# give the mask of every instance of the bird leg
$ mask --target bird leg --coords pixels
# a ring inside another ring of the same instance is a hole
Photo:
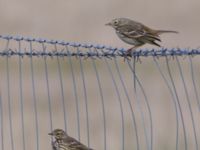
[[[141,46],[141,45],[137,46],[132,47],[126,51],[126,54],[132,56],[132,54],[137,48]]]
[[[125,59],[130,60],[128,57],[132,57],[133,56],[133,52],[139,47],[142,45],[138,45],[140,46],[136,46],[132,47],[126,51],[125,55],[126,54],[125,58],[124,56],[124,62],[125,60]]]

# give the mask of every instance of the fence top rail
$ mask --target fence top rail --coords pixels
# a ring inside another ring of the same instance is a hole
[[[37,48],[37,50],[30,48],[32,50],[23,49],[22,47],[19,51],[19,48],[14,49],[7,47],[7,49],[0,50],[0,56],[32,56],[49,56],[54,57],[52,56],[67,57],[71,56],[80,57],[91,57],[100,58],[104,57],[111,58],[119,56],[120,57],[127,57],[126,50],[128,49],[97,44],[75,43],[77,42],[68,42],[61,40],[52,40],[39,38],[35,38],[19,36],[4,35],[0,35],[0,40],[5,40],[9,42],[14,41],[19,42],[23,42],[32,43],[34,42],[42,44],[46,44],[63,46],[63,48],[54,50],[52,51],[48,50],[47,51],[45,46],[41,49]],[[157,57],[164,56],[192,56],[199,55],[200,53],[200,48],[167,48],[161,47],[163,48],[153,49],[138,49],[137,51],[133,52],[132,56],[137,58],[142,57],[153,56]]]

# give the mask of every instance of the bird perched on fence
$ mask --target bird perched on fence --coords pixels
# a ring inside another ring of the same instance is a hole
[[[52,146],[53,150],[94,150],[90,148],[89,148],[81,143],[75,139],[69,136],[66,132],[61,129],[56,129],[54,130],[50,133],[48,134],[54,137],[55,139],[55,140],[52,144]]]
[[[161,46],[157,43],[155,42],[157,41],[161,42],[160,36],[159,35],[163,33],[178,33],[177,31],[163,30],[155,30],[150,28],[146,26],[141,23],[125,18],[118,18],[114,19],[110,22],[105,25],[107,25],[113,27],[116,31],[116,33],[121,40],[128,44],[133,45],[133,47],[127,50],[127,54],[132,54],[133,51],[137,48],[147,43],[150,44],[160,47]]]

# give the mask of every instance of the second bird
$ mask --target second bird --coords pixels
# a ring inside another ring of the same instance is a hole
[[[127,18],[118,18],[114,19],[110,22],[105,25],[107,25],[113,27],[116,31],[116,33],[121,40],[128,44],[133,45],[133,47],[127,50],[127,54],[131,54],[135,49],[147,43],[150,44],[160,47],[161,46],[157,43],[155,42],[157,41],[161,42],[160,36],[159,35],[163,33],[178,33],[177,31],[163,30],[155,30],[150,28],[146,26],[141,23],[137,22]]]
[[[60,129],[56,129],[52,132],[48,134],[52,136],[57,140],[55,141],[54,141],[52,145],[53,149],[54,150],[94,150],[90,148],[89,148],[72,137],[69,136],[64,130]]]

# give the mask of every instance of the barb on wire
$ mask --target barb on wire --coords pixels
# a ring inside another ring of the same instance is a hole
[[[125,48],[118,48],[104,45],[94,44],[84,44],[57,40],[53,40],[15,36],[6,36],[0,35],[0,42],[7,44],[3,47],[0,43],[0,57],[3,61],[3,68],[1,72],[5,74],[5,80],[6,84],[4,89],[6,94],[2,97],[0,94],[0,142],[1,143],[0,149],[4,150],[6,146],[4,141],[9,140],[11,149],[16,150],[18,143],[15,139],[17,130],[15,126],[15,116],[14,111],[15,99],[13,91],[13,79],[17,80],[18,94],[19,112],[20,120],[18,120],[21,126],[22,141],[21,142],[23,150],[26,150],[27,143],[26,132],[27,125],[26,120],[27,115],[25,114],[29,104],[25,102],[27,96],[31,91],[33,106],[33,123],[35,123],[35,133],[36,149],[39,150],[42,145],[39,129],[43,128],[41,115],[39,99],[41,90],[36,88],[43,84],[40,79],[38,73],[38,66],[34,68],[35,58],[42,58],[42,66],[44,70],[41,71],[44,78],[44,89],[46,98],[44,102],[47,107],[47,113],[49,124],[49,130],[53,130],[59,123],[59,119],[54,117],[53,110],[58,105],[53,105],[57,100],[53,101],[58,92],[61,96],[60,100],[62,105],[61,109],[63,114],[64,127],[66,132],[70,132],[70,114],[68,109],[71,98],[75,106],[74,110],[76,127],[72,127],[77,130],[77,136],[79,141],[83,139],[84,132],[87,137],[87,143],[88,147],[93,144],[93,128],[94,120],[89,121],[93,115],[90,106],[90,96],[94,96],[90,89],[90,85],[93,80],[96,86],[94,95],[100,101],[99,104],[102,126],[101,136],[104,150],[110,149],[110,136],[109,132],[110,122],[108,113],[115,113],[113,107],[119,107],[120,127],[121,142],[119,142],[122,150],[126,149],[128,141],[132,142],[136,149],[140,150],[145,146],[148,150],[152,150],[157,146],[156,123],[154,123],[154,108],[142,82],[138,72],[140,68],[138,63],[136,67],[136,62],[141,62],[141,58],[150,56],[157,69],[168,89],[173,103],[176,115],[175,149],[178,150],[181,146],[185,150],[190,149],[190,145],[189,130],[187,130],[187,118],[182,102],[181,96],[186,96],[187,103],[189,110],[190,119],[193,131],[195,146],[196,150],[199,149],[197,127],[195,117],[196,115],[193,109],[192,97],[190,97],[190,91],[186,82],[188,78],[185,77],[182,67],[182,63],[179,62],[178,55],[189,59],[190,75],[198,108],[200,109],[200,102],[198,92],[198,85],[196,81],[195,70],[193,63],[192,57],[200,54],[200,48],[193,49],[189,48],[174,48],[144,49],[139,49],[128,56]],[[183,85],[183,90],[184,94],[179,95],[179,86],[175,84],[176,75],[173,71],[168,58],[173,59],[177,65],[179,76]],[[100,62],[95,59],[103,61],[107,69],[110,80],[105,84],[106,75],[98,66]],[[25,84],[27,74],[25,74],[27,61],[23,61],[24,56],[29,62],[30,80],[27,76],[27,81],[30,81],[31,90],[26,89],[29,85]],[[117,105],[110,106],[110,101],[109,97],[113,93],[117,95],[116,100]],[[18,74],[14,74],[12,58],[16,57],[18,61],[17,66]],[[118,61],[120,59],[128,60],[125,64],[129,70],[129,75],[124,69]],[[135,139],[125,137],[131,127],[132,126]],[[115,92],[109,92],[109,95],[103,92],[111,87],[106,87],[111,82]],[[59,89],[54,90],[51,83],[56,83],[55,77],[58,78]],[[52,67],[51,63],[56,63],[56,77],[54,71],[51,79]],[[87,74],[88,62],[91,64],[92,76]],[[157,59],[164,56],[164,69]],[[126,118],[129,110],[132,117],[127,122]],[[3,128],[7,125],[10,133],[7,135]],[[73,93],[68,93],[68,88],[72,89]],[[49,58],[53,58],[57,61],[50,61]],[[140,116],[142,117],[141,122],[137,120]],[[2,101],[6,95],[7,101]],[[86,120],[81,119],[85,114]],[[84,62],[85,59],[91,59],[87,62]],[[73,62],[75,57],[78,62]],[[138,113],[133,109],[138,108]],[[82,109],[82,101],[85,108]],[[68,78],[67,74],[70,74],[70,78]],[[93,75],[95,78],[90,80]],[[8,115],[4,115],[7,111]],[[54,122],[55,118],[58,122]],[[79,84],[80,80],[83,83]],[[64,85],[67,84],[67,89]],[[53,143],[54,148],[56,143]],[[76,68],[80,69],[78,72]],[[134,96],[131,97],[132,92]],[[95,113],[97,112],[95,106]],[[104,84],[106,85],[104,90]],[[183,136],[183,142],[181,141]]]
[[[10,48],[6,50],[0,50],[0,56],[15,56],[15,55],[23,57],[24,56],[30,56],[28,57],[37,56],[52,56],[50,57],[57,56],[67,57],[72,56],[76,57],[93,58],[97,58],[101,59],[103,57],[109,58],[113,58],[117,56],[125,58],[127,58],[131,56],[127,56],[126,49],[124,48],[118,48],[104,45],[94,44],[77,43],[73,42],[68,42],[61,40],[50,40],[46,39],[36,38],[17,36],[12,36],[8,35],[6,36],[0,35],[0,40],[4,40],[12,42],[17,42],[22,41],[27,44],[31,42],[34,43],[45,44],[63,46],[63,48],[57,50],[51,51],[49,50],[44,52],[42,49],[33,50],[32,52],[28,51],[27,52],[25,48],[21,48],[21,50],[15,50],[11,48]],[[136,51],[131,54],[139,61],[140,59],[138,58],[142,57],[155,56],[153,57],[172,56],[188,56],[188,55],[192,56],[199,55],[200,53],[200,48],[196,48],[192,49],[188,48],[172,48],[170,49],[162,47],[164,48],[156,49],[140,49]],[[66,50],[65,47],[66,45],[69,49],[69,54]],[[73,51],[74,48],[79,48],[79,51]]]

